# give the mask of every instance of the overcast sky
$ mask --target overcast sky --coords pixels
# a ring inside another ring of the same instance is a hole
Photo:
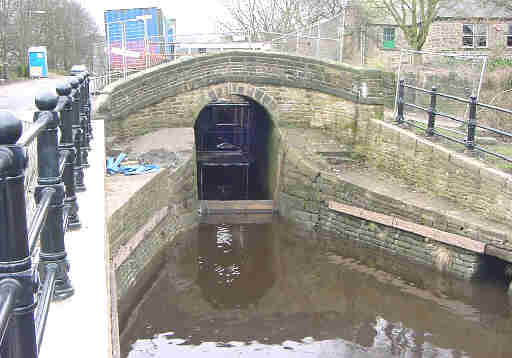
[[[88,10],[94,18],[100,27],[101,32],[104,28],[103,24],[104,22],[104,10],[111,9],[143,8],[148,7],[157,7],[162,8],[165,18],[177,18],[177,34],[190,33],[195,33],[216,32],[215,20],[222,17],[224,12],[219,0],[174,0],[176,1],[165,0],[78,0],[84,8]]]

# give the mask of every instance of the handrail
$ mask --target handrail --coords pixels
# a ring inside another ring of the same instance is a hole
[[[17,294],[20,289],[20,285],[16,280],[10,279],[5,279],[0,281],[0,346],[2,342],[9,322],[10,315],[14,308],[15,300]]]
[[[68,274],[69,268],[64,240],[66,230],[80,226],[75,191],[78,186],[84,190],[83,183],[84,171],[87,161],[87,152],[92,135],[90,120],[90,104],[89,79],[87,73],[81,73],[67,82],[57,86],[56,91],[58,95],[48,92],[38,95],[35,102],[38,110],[34,116],[34,124],[22,134],[22,122],[9,112],[0,112],[1,133],[0,152],[0,207],[0,245],[4,249],[0,254],[0,349],[10,352],[10,358],[37,358],[43,338],[52,299],[64,299],[74,294]],[[31,222],[27,223],[25,196],[25,170],[27,162],[25,147],[33,142],[37,137],[37,163],[28,163],[38,168],[38,184],[34,189],[37,205]],[[34,294],[35,290],[39,290],[40,301],[36,306]],[[43,286],[38,286],[38,272],[44,279]],[[36,247],[40,243],[39,257],[35,259]],[[19,311],[25,314],[12,314]],[[61,133],[59,142],[58,129]]]
[[[46,278],[43,284],[42,291],[42,297],[37,307],[35,321],[36,338],[38,353],[40,350],[49,311],[52,296],[53,296],[55,288],[55,282],[57,271],[58,265],[52,263],[47,266]]]
[[[469,100],[443,93],[438,92],[436,87],[432,87],[432,91],[407,84],[402,78],[399,82],[397,94],[397,112],[395,120],[397,124],[407,123],[424,130],[427,136],[431,136],[435,135],[463,145],[470,151],[477,150],[512,163],[512,158],[476,145],[476,128],[480,128],[499,135],[512,138],[512,133],[499,129],[477,123],[477,112],[478,108],[492,109],[507,114],[512,114],[511,110],[477,102],[476,96],[470,96]],[[445,98],[454,101],[465,103],[469,105],[469,114],[467,120],[456,118],[455,116],[445,113],[436,111],[437,97]],[[435,124],[436,116],[440,116],[456,122],[463,124],[467,127],[466,138],[463,140],[441,133],[435,129]],[[405,102],[405,88],[430,94],[430,105],[428,108],[420,106],[414,103]],[[404,114],[404,106],[413,108],[429,114],[427,127],[418,126],[411,120],[406,120]]]
[[[48,112],[43,112],[45,113],[43,118],[40,117],[38,121],[36,121],[34,125],[30,127],[28,131],[24,133],[16,143],[18,145],[24,147],[30,144],[48,125],[52,118],[48,116]]]
[[[50,203],[53,197],[56,193],[55,189],[48,188],[43,190],[42,198],[40,202],[37,206],[35,214],[30,226],[28,233],[29,249],[30,254],[32,255],[36,246],[38,237],[46,221],[47,216]]]

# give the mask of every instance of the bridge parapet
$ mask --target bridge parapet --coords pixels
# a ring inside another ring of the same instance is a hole
[[[257,88],[268,87],[275,87],[304,90],[310,92],[328,94],[352,102],[359,102],[365,104],[382,104],[386,90],[383,84],[384,73],[378,70],[356,67],[348,65],[322,61],[312,58],[276,53],[249,51],[230,51],[217,54],[199,57],[184,61],[167,63],[136,74],[123,81],[119,81],[105,88],[101,106],[98,109],[98,113],[108,113],[109,120],[116,121],[121,120],[149,106],[154,105],[169,97],[177,97],[182,94],[224,83],[234,83],[247,84]],[[271,107],[278,105],[263,94],[258,101]],[[189,116],[184,119],[192,123],[196,119]],[[169,117],[177,113],[167,113]]]

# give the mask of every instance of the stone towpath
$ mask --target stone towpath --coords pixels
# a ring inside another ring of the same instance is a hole
[[[63,301],[52,302],[40,353],[40,358],[49,358],[70,357],[105,358],[110,356],[109,337],[109,302],[107,290],[105,223],[104,196],[104,166],[105,161],[103,121],[93,121],[93,131],[94,137],[89,154],[89,162],[91,166],[85,170],[85,183],[87,190],[78,194],[79,214],[82,226],[79,230],[68,232],[64,238],[70,264],[70,276],[75,292],[73,296]]]

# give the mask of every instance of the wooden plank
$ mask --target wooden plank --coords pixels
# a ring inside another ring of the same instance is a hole
[[[401,230],[410,232],[426,237],[434,239],[433,228],[424,226],[397,218],[395,218],[392,226]]]
[[[330,209],[336,211],[358,217],[366,220],[371,221],[412,233],[457,247],[463,248],[469,251],[480,253],[486,252],[486,243],[480,242],[467,237],[442,231],[423,225],[418,224],[395,217],[336,202],[330,201],[328,204]],[[494,251],[497,257],[509,257],[512,261],[512,253],[507,253],[503,249],[502,252]]]
[[[362,216],[367,220],[379,223],[388,226],[393,226],[394,217],[387,215],[362,209],[361,212]]]
[[[347,214],[358,217],[361,217],[361,209],[359,208],[340,203],[331,201],[329,203],[329,209],[330,209]]]
[[[502,249],[496,247],[491,245],[487,245],[485,249],[485,254],[496,257],[503,260],[508,262],[512,262],[512,252]]]
[[[200,205],[201,209],[201,212],[210,213],[227,213],[231,212],[235,213],[244,212],[274,212],[274,202],[271,200],[248,200],[226,201],[201,201]]]
[[[440,242],[446,243],[453,246],[459,247],[478,253],[484,253],[485,249],[486,243],[481,242],[462,236],[434,229],[433,228],[433,239]]]
[[[210,224],[261,224],[270,223],[273,221],[274,213],[245,213],[225,214],[221,214],[217,214],[203,215],[199,218],[201,223]]]

